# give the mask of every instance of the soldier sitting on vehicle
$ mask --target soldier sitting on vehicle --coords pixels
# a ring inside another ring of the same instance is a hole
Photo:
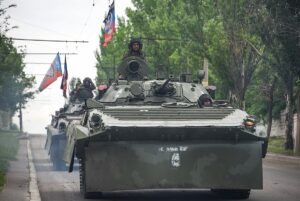
[[[143,45],[141,39],[137,38],[132,38],[129,44],[128,43],[128,48],[129,50],[124,54],[122,62],[119,67],[118,72],[119,73],[118,78],[120,80],[125,80],[123,79],[132,80],[147,80],[147,66],[144,53],[142,50]]]
[[[136,56],[141,58],[145,60],[145,55],[142,50],[143,45],[141,39],[137,38],[132,38],[129,44],[128,43],[128,48],[129,50],[124,54],[123,59],[125,59],[131,56]]]
[[[82,101],[89,98],[93,98],[93,96],[94,96],[92,91],[96,88],[94,84],[90,78],[88,77],[87,77],[83,80],[83,84],[79,85],[79,87],[78,89],[76,84],[76,86],[77,90],[75,91],[73,96],[72,97],[71,101],[73,101],[73,102],[77,100],[81,102]]]
[[[198,102],[198,106],[201,108],[206,107],[211,107],[212,105],[212,101],[211,97],[207,94],[202,94],[199,98],[197,102]]]
[[[92,90],[96,89],[96,87],[94,83],[92,82],[91,78],[87,77],[83,80],[83,87],[90,90],[90,91],[94,91]]]
[[[75,88],[71,91],[69,95],[71,103],[72,101],[73,103],[76,99],[76,94],[79,89],[81,84],[82,84],[79,78],[75,86]]]

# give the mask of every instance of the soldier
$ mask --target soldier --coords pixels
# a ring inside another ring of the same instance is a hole
[[[80,101],[90,98],[93,98],[94,95],[92,91],[97,88],[96,87],[95,85],[89,77],[85,77],[87,78],[84,78],[83,83],[80,87],[77,93],[77,97],[79,100]]]
[[[84,78],[83,83],[83,87],[90,90],[91,91],[92,91],[97,88],[96,87],[95,85],[89,77],[85,77],[87,78]]]
[[[89,98],[93,98],[93,96],[94,96],[92,91],[96,88],[94,84],[90,78],[88,77],[86,77],[83,81],[83,83],[79,85],[79,87],[77,86],[78,82],[76,85],[76,89],[74,89],[74,95],[71,96],[71,102],[73,102],[77,100],[81,102],[82,101]]]
[[[128,43],[128,47],[129,51],[124,54],[123,59],[125,59],[131,56],[136,56],[141,58],[145,60],[145,55],[142,51],[143,44],[142,43],[141,39],[137,38],[132,38],[129,44]]]
[[[206,107],[211,107],[212,105],[212,101],[211,97],[207,94],[202,94],[199,98],[197,102],[198,102],[198,106],[201,108]]]
[[[69,97],[70,95],[70,101],[73,102],[76,100],[76,94],[80,87],[82,83],[81,83],[80,79],[78,79],[74,89],[70,92]]]

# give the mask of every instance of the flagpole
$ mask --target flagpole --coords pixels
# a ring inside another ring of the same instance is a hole
[[[114,75],[113,79],[116,80],[116,71],[115,58],[115,54],[113,54],[113,77]],[[115,9],[116,9],[116,5],[115,2],[116,4],[115,0],[113,0],[112,3],[114,6],[114,11],[115,19],[117,19]],[[114,25],[116,28],[116,21],[118,20],[115,20],[115,25]],[[114,48],[115,50],[115,45]]]
[[[115,60],[115,54],[113,54],[113,72],[114,80],[116,80],[116,73]]]

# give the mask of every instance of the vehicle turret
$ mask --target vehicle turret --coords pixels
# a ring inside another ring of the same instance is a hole
[[[132,56],[124,59],[121,63],[118,68],[119,78],[120,79],[131,81],[137,81],[147,79],[148,73],[148,68],[147,64],[144,59],[141,58],[136,56]]]

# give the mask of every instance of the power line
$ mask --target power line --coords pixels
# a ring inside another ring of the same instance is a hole
[[[189,39],[188,41],[188,39],[174,38],[162,38],[156,37],[158,38],[154,37],[139,37],[140,39],[147,40],[153,40],[168,41],[178,41],[183,42],[183,41],[187,42],[190,41],[194,41],[193,39]]]
[[[32,39],[16,38],[9,38],[12,40],[27,41],[42,42],[57,42],[72,43],[88,43],[88,41],[84,41],[70,40],[56,40],[40,39]]]
[[[58,53],[36,53],[38,52],[34,53],[29,53],[23,52],[25,53],[21,53],[19,54],[30,55],[55,55]],[[66,55],[77,55],[77,53],[63,53],[59,52],[59,54]]]
[[[49,65],[53,63],[51,63],[47,62],[49,63],[43,62],[24,62],[24,64],[28,64],[33,65],[31,64],[43,65],[47,65],[45,64]],[[65,63],[62,62],[61,64],[63,65]]]
[[[48,32],[57,34],[69,37],[71,37],[71,36],[66,34],[55,31],[48,28],[43,27],[39,25],[33,24],[23,20],[22,18],[22,20],[18,18],[14,17],[11,16],[11,19],[15,20],[28,25],[32,27],[41,29],[42,30],[48,31]]]
[[[40,65],[47,64],[47,65],[52,63],[48,63],[36,62],[24,62],[24,64],[36,64]]]
[[[40,74],[36,73],[26,73],[26,75],[33,76],[45,76],[45,74],[41,74],[40,72]]]
[[[84,25],[80,32],[79,37],[81,36],[84,30],[87,26],[89,20],[92,12],[93,11],[94,3],[93,1],[93,4],[89,12],[88,16],[85,21]]]
[[[137,37],[144,40],[153,41],[170,41],[187,42],[185,43],[192,42],[199,42],[199,39],[193,38],[184,39],[180,38],[169,38],[153,37]]]

